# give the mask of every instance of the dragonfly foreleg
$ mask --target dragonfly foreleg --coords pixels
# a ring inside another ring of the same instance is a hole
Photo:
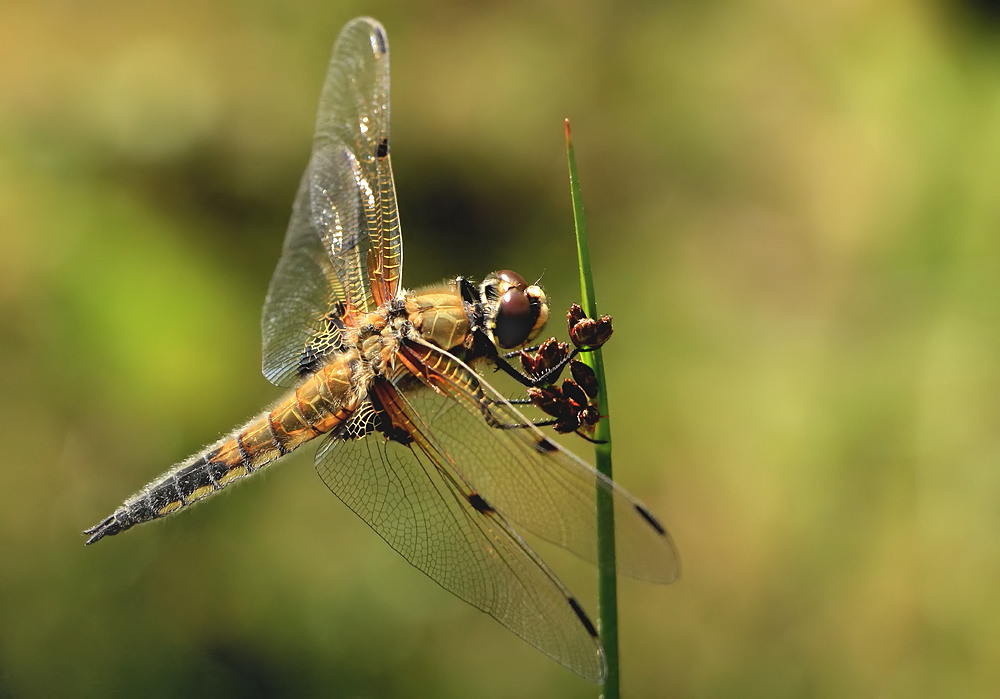
[[[487,399],[481,403],[485,420],[493,427],[504,429],[550,426],[560,433],[575,432],[589,441],[596,442],[591,436],[596,425],[603,416],[596,402],[599,387],[595,373],[586,365],[578,361],[571,361],[570,366],[573,379],[567,378],[558,386],[527,387],[527,397],[507,400],[506,404],[533,405],[551,417],[522,423],[511,423],[500,420],[493,414],[492,407],[501,403]]]
[[[562,357],[554,357],[552,361],[542,360],[545,364],[536,371],[531,370],[532,355],[528,354],[529,349],[520,351],[512,355],[520,358],[525,371],[521,371],[508,362],[509,355],[498,355],[491,357],[496,369],[502,371],[526,387],[540,387],[550,385],[559,379],[562,372],[572,359],[578,354],[578,350],[568,351],[565,343],[557,342],[555,338],[551,338],[541,345],[536,357],[547,351],[551,354],[562,354]]]
[[[593,351],[603,346],[614,332],[610,316],[604,315],[597,319],[587,317],[578,304],[573,304],[567,314],[567,327],[573,347],[571,351],[569,344],[551,338],[539,344],[512,352],[494,355],[493,360],[496,367],[529,388],[549,387],[558,380],[567,365],[571,365],[576,356],[581,353]],[[523,372],[518,370],[506,361],[516,357],[520,360]]]
[[[499,420],[492,413],[487,411],[486,422],[491,428],[504,430],[552,427],[558,432],[563,433],[573,432],[585,440],[594,444],[603,444],[606,440],[598,440],[587,434],[586,430],[591,429],[591,424],[581,424],[577,417],[578,427],[567,429],[563,429],[573,423],[554,417],[527,421],[519,423],[506,423]],[[514,399],[506,402],[519,405],[534,404],[531,399]],[[597,419],[601,418],[598,414]]]

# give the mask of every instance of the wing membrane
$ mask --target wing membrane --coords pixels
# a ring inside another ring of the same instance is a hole
[[[424,368],[419,377],[431,390],[407,392],[407,398],[415,410],[433,424],[433,437],[441,450],[449,455],[462,478],[472,484],[499,511],[512,522],[591,561],[596,561],[596,488],[601,488],[613,496],[615,515],[617,572],[638,579],[668,584],[679,575],[679,559],[671,537],[639,501],[570,452],[551,441],[469,366],[436,346],[408,341],[399,349],[408,364]]]
[[[311,223],[310,202],[311,169],[304,174],[293,208],[293,212],[280,259],[273,275],[262,313],[263,358],[262,370],[268,380],[279,386],[291,386],[299,377],[298,367],[301,355],[310,341],[323,331],[324,325],[323,316],[337,302],[346,298],[344,289],[317,232]]]
[[[264,375],[279,386],[291,383],[300,375],[299,358],[325,326],[323,318],[338,301],[344,303],[350,318],[354,312],[368,312],[397,293],[402,269],[402,246],[389,152],[389,48],[383,27],[373,20],[361,17],[346,25],[335,44],[321,98],[312,154],[297,195],[282,254],[270,286],[262,314]]]
[[[363,438],[374,429],[376,418],[371,403],[364,404],[339,433],[326,438],[316,454],[316,469],[328,487],[410,563],[457,596],[489,614],[527,642],[589,680],[599,682],[604,676],[603,656],[593,628],[567,590],[497,512],[491,510],[458,475],[448,454],[442,451],[427,426],[393,387],[384,382],[379,393],[384,412],[397,430],[413,441],[407,445],[385,439],[381,433]]]

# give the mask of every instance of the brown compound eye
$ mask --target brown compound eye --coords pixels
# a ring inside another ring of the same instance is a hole
[[[524,279],[518,274],[510,270],[500,270],[495,273],[496,277],[505,282],[507,286],[523,291],[528,287]]]
[[[510,349],[518,346],[527,341],[534,328],[539,315],[538,305],[532,303],[521,289],[511,288],[502,297],[499,304],[495,322],[494,335],[499,346],[504,349]],[[498,276],[505,274],[515,274],[511,272],[500,272]]]

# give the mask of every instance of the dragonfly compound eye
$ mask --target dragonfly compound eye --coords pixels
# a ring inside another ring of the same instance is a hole
[[[548,309],[544,293],[536,285],[528,286],[518,277],[521,285],[508,287],[500,299],[494,323],[494,336],[499,347],[503,349],[511,349],[525,344],[534,338],[544,325],[548,317]],[[502,281],[509,283],[513,280],[501,277]],[[516,275],[510,271],[499,274]]]
[[[536,311],[532,306],[523,291],[516,289],[510,289],[503,296],[500,302],[496,319],[495,336],[500,347],[506,349],[514,348],[526,341],[534,325]]]
[[[518,274],[510,270],[500,270],[495,273],[495,276],[507,287],[516,288],[523,291],[528,287],[524,279]]]

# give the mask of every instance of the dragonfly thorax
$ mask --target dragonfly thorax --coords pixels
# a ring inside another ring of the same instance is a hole
[[[436,287],[424,289],[408,295],[405,300],[405,314],[415,333],[423,340],[446,350],[452,350],[460,347],[467,348],[472,325],[456,283],[452,281],[446,287]]]
[[[501,270],[487,276],[478,287],[461,277],[452,280],[445,286],[429,287],[405,295],[404,304],[400,317],[405,317],[415,334],[421,339],[449,351],[465,350],[472,353],[466,357],[471,359],[494,353],[489,346],[503,350],[509,350],[524,346],[531,342],[543,328],[548,318],[548,306],[546,297],[540,286],[527,284],[521,276],[509,270]]]

